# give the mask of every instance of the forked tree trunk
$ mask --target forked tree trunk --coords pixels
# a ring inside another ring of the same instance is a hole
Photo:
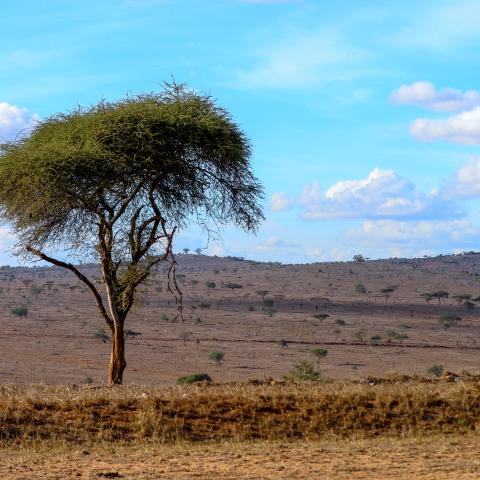
[[[124,335],[123,320],[115,323],[112,333],[112,347],[109,368],[109,379],[108,381],[110,386],[122,384],[123,380],[123,374],[126,367],[125,354],[125,346]]]

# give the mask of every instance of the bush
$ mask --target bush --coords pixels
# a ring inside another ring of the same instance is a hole
[[[275,300],[271,299],[264,298],[262,301],[263,306],[266,307],[273,307],[274,305],[274,301]]]
[[[11,310],[11,314],[20,318],[21,319],[24,317],[28,316],[28,308],[25,306],[20,306],[16,307]]]
[[[367,289],[366,288],[363,284],[359,283],[355,286],[355,289],[356,293],[362,294],[366,294],[367,293]]]
[[[285,380],[298,381],[320,381],[322,376],[320,371],[316,370],[312,364],[308,360],[304,360],[295,364],[293,369],[291,373],[285,376]]]
[[[213,351],[209,353],[209,359],[214,361],[218,364],[220,364],[224,358],[224,352],[218,351]]]
[[[108,336],[103,328],[99,329],[98,329],[94,336],[94,337],[100,339],[103,343],[107,343],[105,342],[109,341],[109,336]]]
[[[446,330],[452,326],[456,325],[460,320],[461,322],[461,317],[458,316],[453,314],[448,314],[439,318],[439,322],[444,328]]]
[[[210,383],[212,381],[211,377],[207,374],[203,373],[198,373],[200,374],[192,374],[180,377],[176,380],[177,384],[191,384],[199,382],[206,382]]]
[[[311,350],[311,353],[318,359],[324,358],[328,353],[328,350],[327,350],[323,348],[315,348]]]
[[[340,326],[345,326],[346,324],[346,322],[342,319],[338,319],[334,321],[336,322],[335,323]]]
[[[444,366],[440,364],[435,364],[433,365],[427,369],[427,374],[432,376],[439,377],[443,374],[444,370]]]

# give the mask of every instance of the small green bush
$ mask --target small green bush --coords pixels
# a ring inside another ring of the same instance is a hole
[[[443,374],[444,370],[444,366],[440,364],[435,364],[433,365],[427,369],[427,374],[432,376],[439,377]]]
[[[28,316],[28,308],[25,306],[20,306],[16,307],[11,310],[11,314],[20,318],[21,319],[24,317]]]
[[[99,339],[100,340],[104,343],[107,343],[105,342],[109,341],[109,337],[103,328],[99,329],[98,329],[94,336],[94,337]]]
[[[311,353],[318,359],[324,358],[328,353],[328,350],[323,348],[315,348],[311,350]]]
[[[206,382],[210,383],[212,381],[211,377],[207,374],[203,373],[198,373],[200,374],[192,374],[180,377],[176,380],[177,384],[191,384],[199,382]]]
[[[214,361],[218,364],[220,364],[224,358],[224,352],[220,351],[213,351],[209,353],[209,359]]]
[[[311,381],[313,382],[320,381],[322,377],[321,372],[315,369],[313,365],[307,360],[304,360],[295,364],[293,369],[291,373],[285,376],[285,380],[296,381],[302,382],[305,381]]]

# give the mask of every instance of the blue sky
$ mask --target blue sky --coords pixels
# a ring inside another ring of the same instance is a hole
[[[221,240],[207,242],[206,237],[194,229],[181,232],[175,249],[205,247],[205,252],[290,263],[348,259],[360,252],[369,257],[412,256],[480,249],[480,75],[480,3],[476,0],[386,2],[382,1],[244,0],[26,0],[3,4],[0,38],[0,137],[9,138],[46,115],[97,102],[100,98],[117,99],[126,94],[159,89],[162,81],[174,78],[197,90],[209,92],[234,115],[253,143],[253,169],[265,187],[266,220],[255,237],[231,228],[224,229]],[[16,263],[6,250],[15,242],[6,226],[0,229],[0,263]]]

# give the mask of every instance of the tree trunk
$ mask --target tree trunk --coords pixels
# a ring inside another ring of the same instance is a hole
[[[123,321],[119,321],[115,323],[112,333],[112,347],[109,368],[109,378],[108,382],[110,386],[122,384],[123,380],[123,373],[126,367],[125,354],[125,345],[124,336]]]

